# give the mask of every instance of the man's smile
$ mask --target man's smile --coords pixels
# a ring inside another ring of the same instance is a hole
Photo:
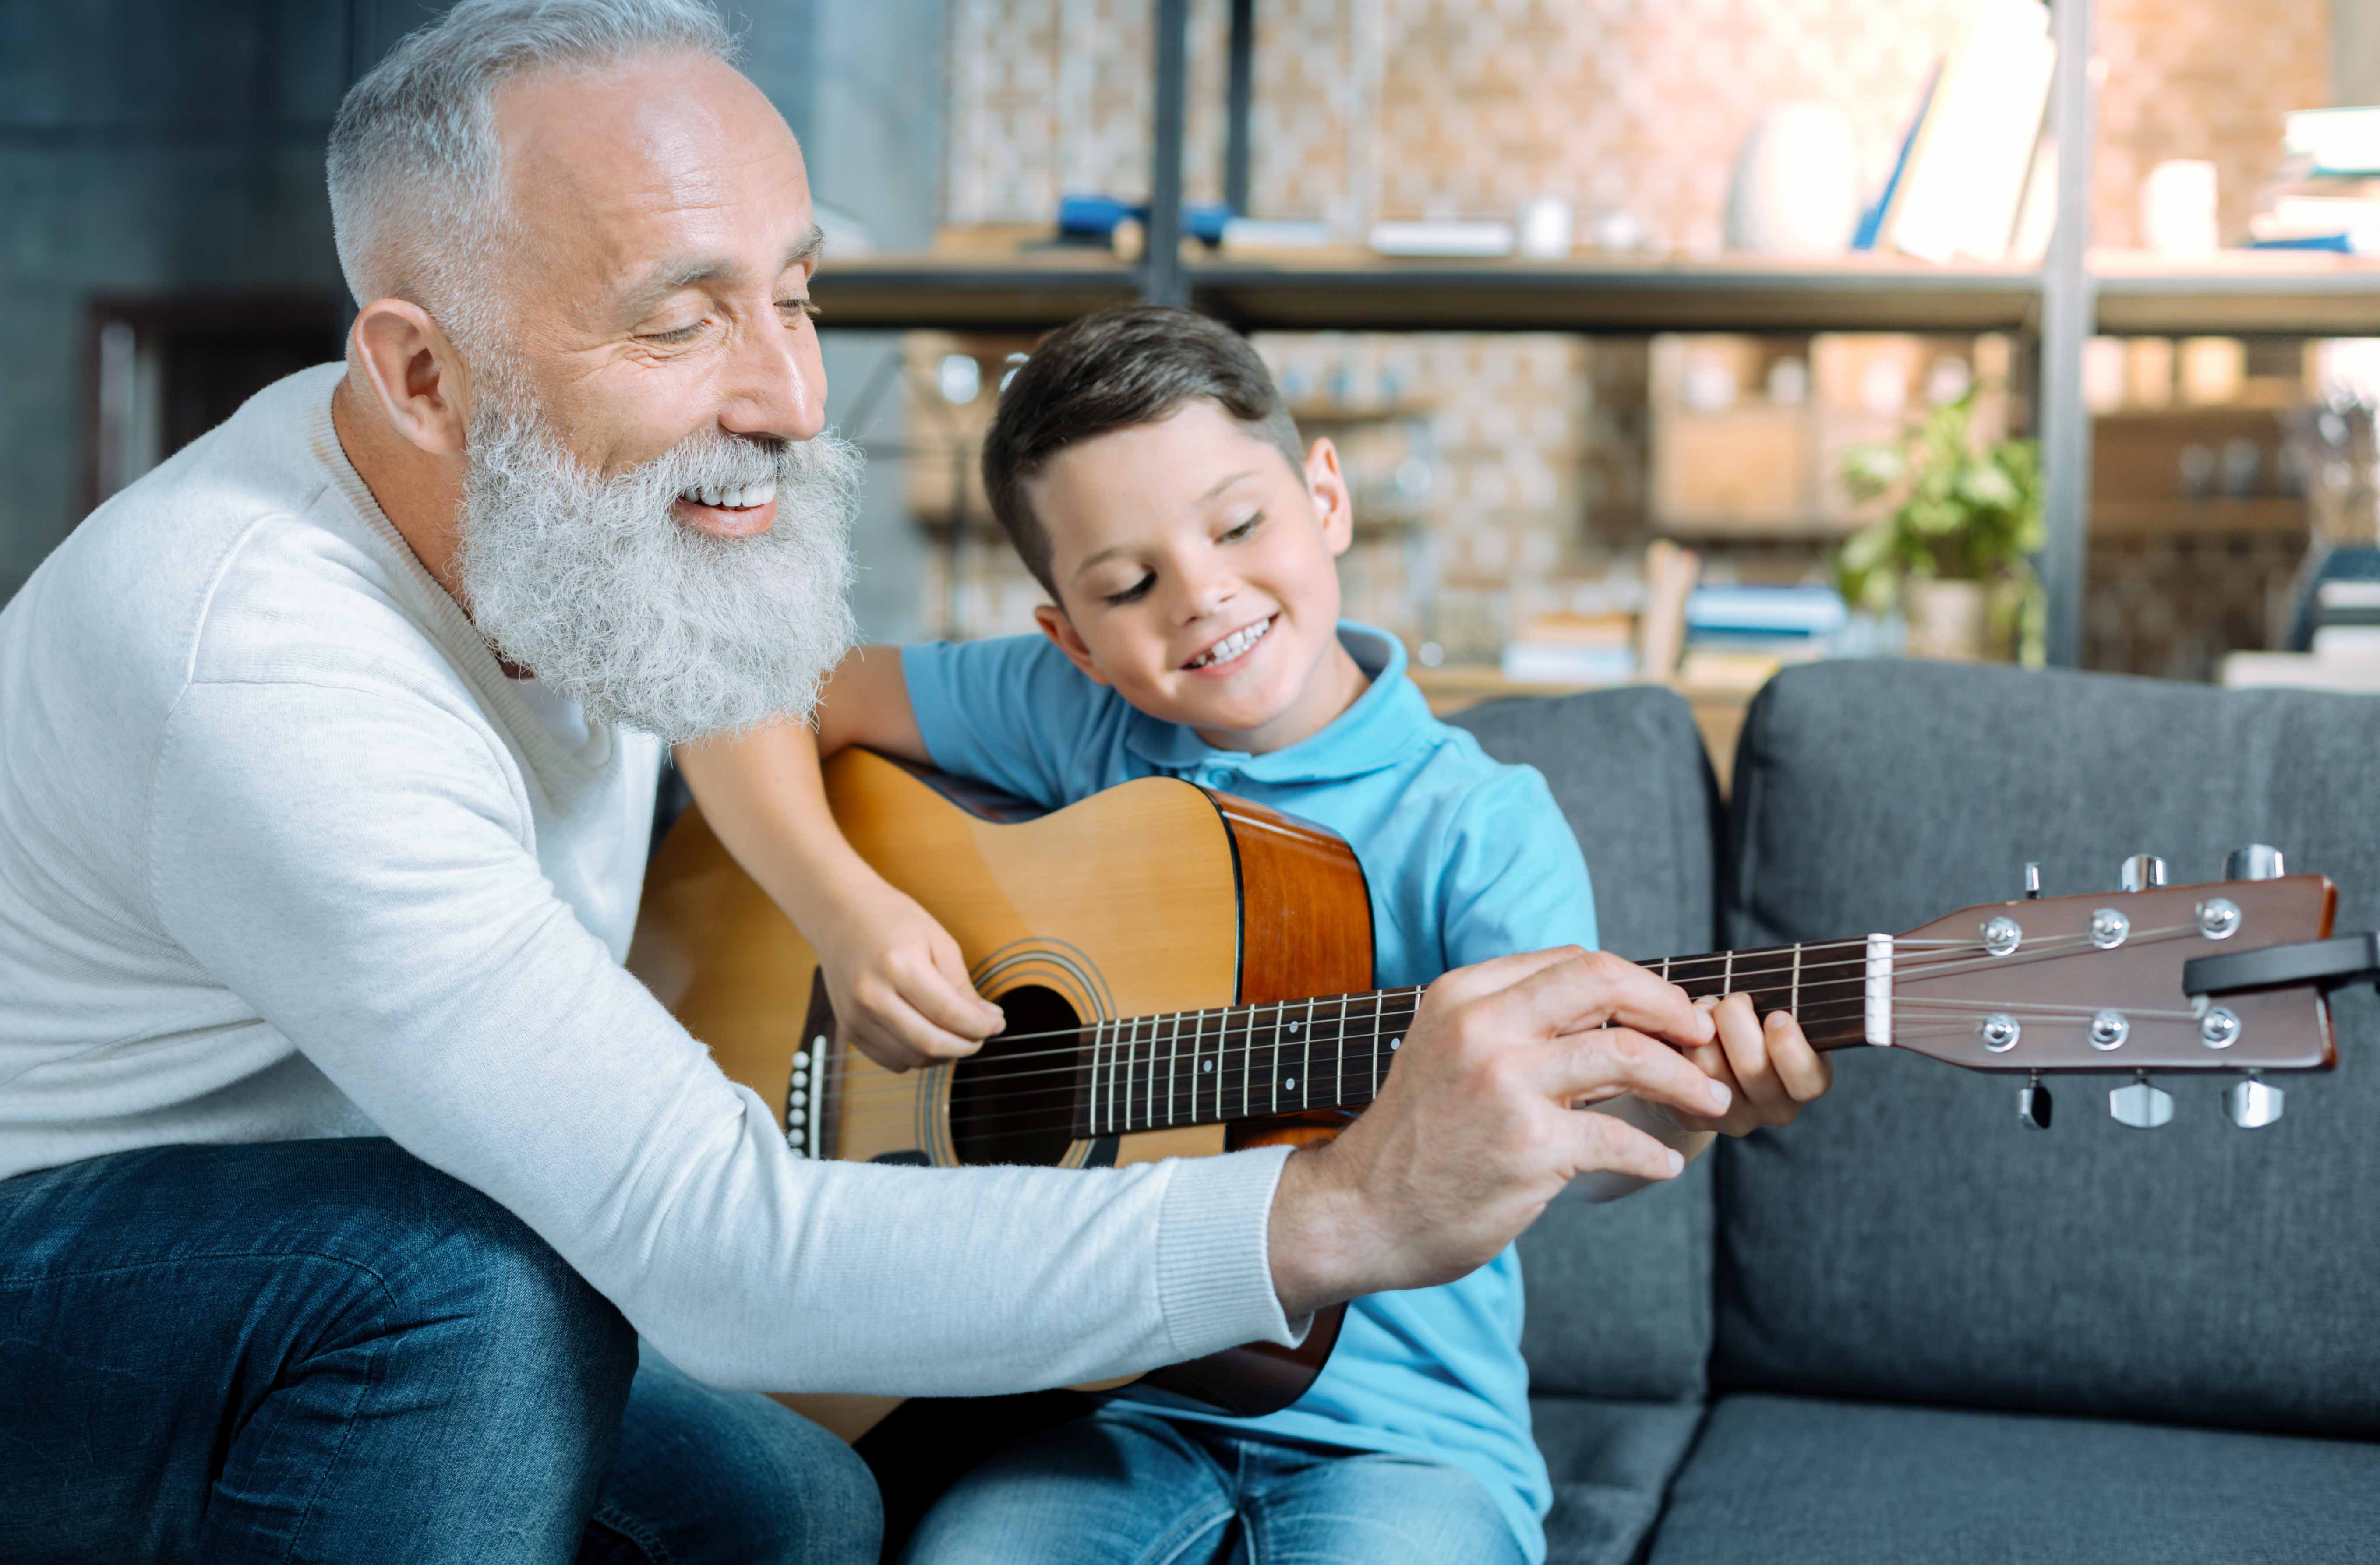
[[[767,531],[775,519],[777,488],[771,481],[735,489],[701,486],[680,494],[672,506],[681,520],[711,535],[731,538],[749,537]]]

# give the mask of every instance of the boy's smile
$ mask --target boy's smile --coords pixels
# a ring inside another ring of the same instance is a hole
[[[1329,441],[1316,441],[1301,471],[1210,401],[1191,400],[1160,421],[1125,428],[1066,447],[1028,485],[1032,504],[1049,536],[1060,605],[1036,612],[1044,631],[1091,678],[1111,685],[1138,710],[1191,727],[1216,747],[1263,753],[1315,734],[1354,701],[1367,682],[1337,638],[1340,594],[1334,559],[1352,542],[1352,516],[1346,486]]]

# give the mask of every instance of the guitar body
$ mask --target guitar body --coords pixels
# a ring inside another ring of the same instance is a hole
[[[1024,1060],[1104,1021],[1369,989],[1373,936],[1364,875],[1342,841],[1263,807],[1171,779],[1142,779],[1042,816],[867,751],[845,750],[825,767],[827,795],[840,827],[861,857],[929,911],[958,943],[978,989],[1006,1011],[1009,1025],[971,1061],[896,1074],[840,1044],[814,952],[691,808],[654,855],[628,964],[735,1079],[771,1105],[798,1151],[842,1159],[946,1166],[997,1162],[1085,1168],[1202,1155],[1277,1140],[1327,1137],[1346,1116],[1338,1112],[1090,1136],[1049,1106],[1077,1088],[1069,1073]],[[1259,1343],[1153,1373],[1150,1382],[1242,1413],[1274,1411],[1304,1393],[1335,1341],[1340,1315],[1333,1310],[1295,1351]],[[898,1401],[892,1398],[789,1398],[827,1426],[853,1438]]]

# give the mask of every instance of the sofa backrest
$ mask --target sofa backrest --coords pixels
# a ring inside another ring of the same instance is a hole
[[[1703,747],[1687,705],[1670,691],[1645,686],[1551,699],[1513,700],[1473,709],[1455,717],[1497,758],[1531,764],[1543,772],[1584,849],[1595,890],[1600,936],[1606,948],[1632,957],[1706,951],[1713,947],[1718,804]],[[1711,1204],[1708,1170],[1700,1162],[1673,1183],[1603,1207],[1559,1201],[1521,1241],[1526,1296],[1525,1349],[1536,1389],[1556,1393],[1666,1400],[1701,1393],[1711,1337]]]
[[[2128,1130],[2107,1118],[2108,1076],[2057,1078],[2055,1126],[2042,1134],[2019,1123],[2013,1078],[1966,1073],[1896,1050],[1838,1053],[1836,1090],[1791,1126],[1723,1146],[1718,1166],[1718,1380],[1725,1386],[2352,1433],[2380,1433],[2380,1352],[2374,1351],[2380,1243],[2369,1212],[2380,1183],[2380,1012],[2367,989],[2334,998],[2340,1066],[2332,1075],[2286,1078],[2287,1114],[2263,1131],[2234,1130],[2218,1112],[2219,1078],[2168,1077],[2174,1119],[2158,1131]],[[2022,896],[2022,864],[2041,862],[2047,895],[2115,889],[2121,856],[2146,851],[2168,858],[2175,885],[2219,879],[2228,849],[2259,840],[2338,881],[2339,931],[2380,922],[2380,699],[1908,662],[1843,662],[1788,671],[1755,704],[1737,755],[1725,927],[1731,944],[1755,945],[1900,930],[1966,905]]]

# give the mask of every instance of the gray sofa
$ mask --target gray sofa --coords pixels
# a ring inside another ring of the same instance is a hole
[[[1524,1240],[1536,1433],[1554,1474],[1553,1561],[2339,1561],[2380,1559],[2380,1018],[2369,989],[2334,997],[2340,1069],[2289,1081],[2286,1117],[2264,1131],[2236,1131],[2218,1113],[2216,1080],[2172,1079],[2173,1122],[2145,1133],[2114,1124],[2095,1078],[2060,1085],[2056,1128],[2036,1134],[2018,1122],[2013,1083],[1886,1049],[1838,1053],[1836,1090],[1792,1126],[1722,1146],[1673,1185],[1607,1207],[1559,1207]],[[2179,882],[2217,879],[2228,849],[2263,840],[2338,880],[2340,930],[2380,925],[2380,700],[1917,663],[1843,662],[1788,671],[1757,698],[1740,745],[1732,802],[1721,809],[1684,704],[1664,691],[1633,690],[1481,707],[1458,718],[1494,753],[1543,770],[1587,852],[1608,947],[1645,956],[1902,929],[1967,904],[2020,896],[2022,863],[2041,862],[2048,894],[2113,888],[2122,855],[2159,853]]]

